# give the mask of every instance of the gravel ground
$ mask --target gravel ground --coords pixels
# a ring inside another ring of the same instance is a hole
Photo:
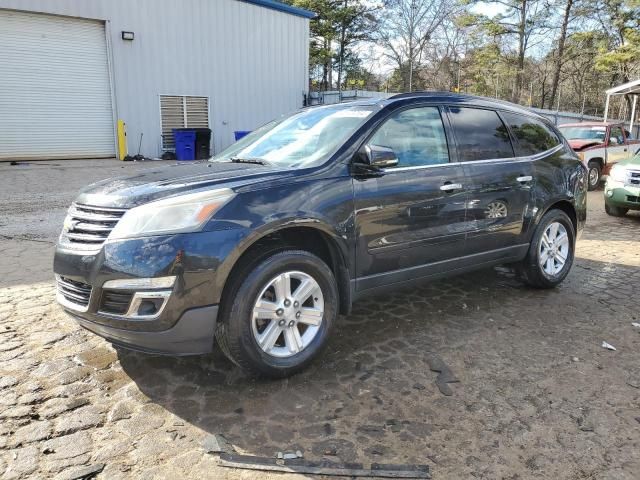
[[[603,214],[602,191],[589,194],[589,222],[578,246],[576,262],[567,282],[553,291],[527,289],[502,267],[358,302],[352,314],[342,318],[325,354],[308,371],[284,381],[260,381],[248,378],[219,354],[181,359],[151,356],[114,349],[105,341],[80,329],[55,305],[51,268],[53,245],[67,207],[79,187],[93,180],[154,167],[155,163],[124,164],[113,161],[76,161],[16,166],[0,164],[0,372],[0,478],[72,478],[100,471],[97,478],[296,478],[221,468],[213,455],[204,453],[201,442],[211,433],[223,433],[240,452],[271,456],[282,450],[303,450],[305,458],[384,463],[428,463],[435,479],[468,478],[505,479],[640,479],[640,329],[630,324],[639,321],[640,249],[640,214],[616,220]],[[449,378],[430,369],[437,366],[449,370]],[[618,348],[614,351],[603,349],[603,340]]]

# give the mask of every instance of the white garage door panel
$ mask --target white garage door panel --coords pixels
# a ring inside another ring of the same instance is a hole
[[[104,24],[100,22],[37,14],[0,11],[0,159],[98,157],[114,156],[115,150],[111,96]]]

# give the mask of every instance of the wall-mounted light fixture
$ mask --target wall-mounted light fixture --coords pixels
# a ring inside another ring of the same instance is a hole
[[[131,41],[135,40],[134,39],[134,32],[130,31],[122,31],[121,34],[122,40]]]

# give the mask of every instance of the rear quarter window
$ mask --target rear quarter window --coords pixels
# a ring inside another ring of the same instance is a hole
[[[543,122],[537,119],[523,115],[515,114],[501,111],[501,115],[509,126],[517,141],[515,148],[518,156],[525,156],[534,155],[548,150],[560,144],[561,142],[558,136]]]

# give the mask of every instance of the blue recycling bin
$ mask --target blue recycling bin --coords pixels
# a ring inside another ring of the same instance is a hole
[[[173,130],[176,153],[176,157],[178,161],[190,161],[195,160],[196,131],[192,129],[175,129]]]
[[[239,140],[250,133],[252,132],[250,131],[234,131],[235,142]]]

